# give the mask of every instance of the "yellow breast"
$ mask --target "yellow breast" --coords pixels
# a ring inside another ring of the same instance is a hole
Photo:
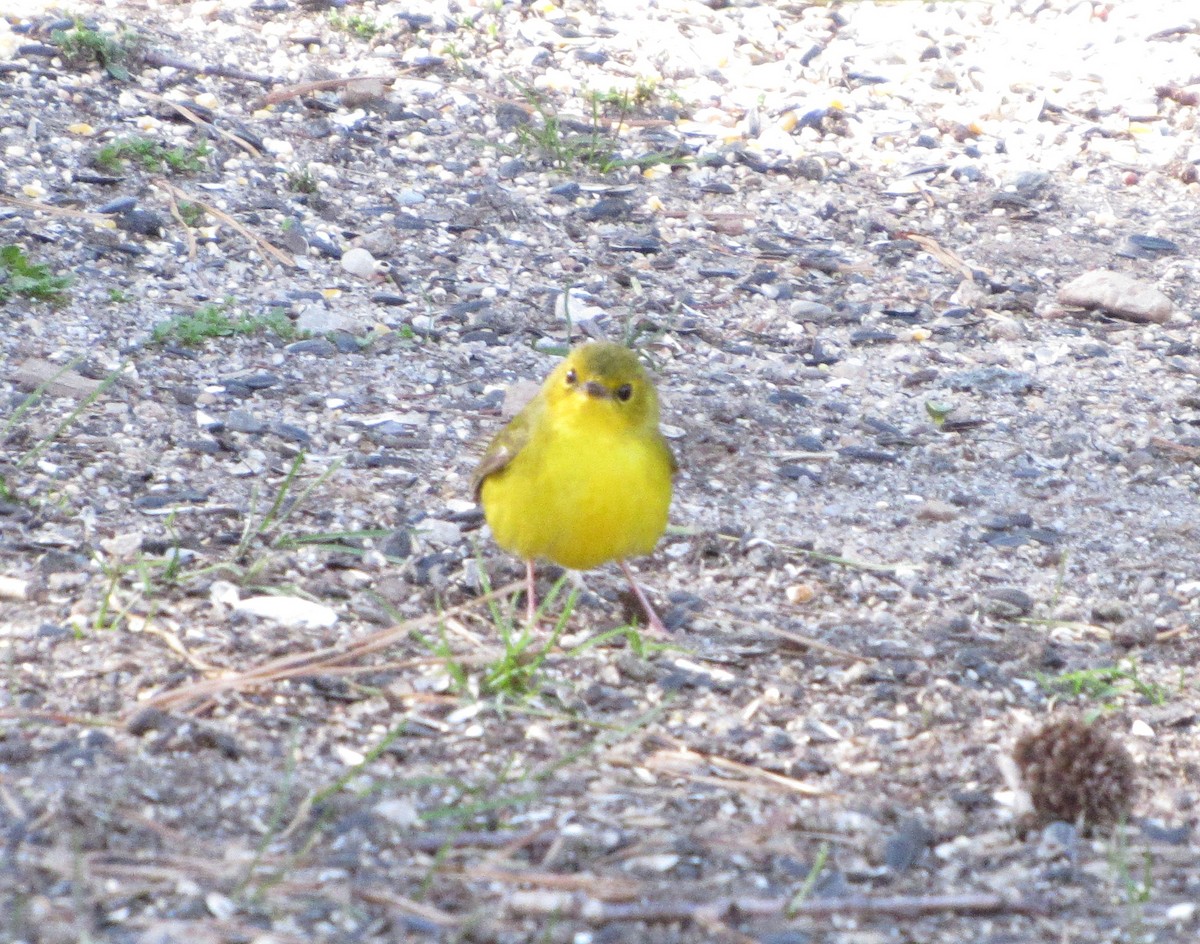
[[[573,569],[588,569],[607,562],[650,553],[665,529],[671,497],[672,461],[668,449],[656,433],[632,437],[627,429],[601,428],[589,423],[586,429],[546,425],[537,432],[507,467],[484,480],[480,493],[484,511],[497,543],[525,560],[542,559]]]

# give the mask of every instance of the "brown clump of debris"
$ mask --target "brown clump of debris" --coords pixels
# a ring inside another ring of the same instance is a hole
[[[1136,769],[1132,758],[1124,746],[1098,724],[1090,724],[1072,716],[1050,721],[1037,730],[1022,735],[1014,749],[1014,757],[1031,800],[1035,816],[1042,823],[1058,820],[1083,823],[1090,828],[1112,824],[1128,813],[1136,790]]]

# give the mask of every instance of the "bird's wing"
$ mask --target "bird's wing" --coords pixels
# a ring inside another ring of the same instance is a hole
[[[494,436],[475,471],[472,481],[472,492],[474,499],[478,502],[483,483],[490,476],[502,470],[510,464],[528,443],[537,417],[542,408],[540,399],[535,398],[503,428]]]
[[[665,439],[660,435],[659,440],[666,454],[670,467],[672,477],[678,473],[680,467],[676,456],[673,450]]]

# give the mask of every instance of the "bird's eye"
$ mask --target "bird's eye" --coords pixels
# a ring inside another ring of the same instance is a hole
[[[615,392],[618,399],[622,401],[627,401],[631,398],[633,391],[632,384],[622,384]]]
[[[577,383],[577,375],[575,369],[570,369],[565,377],[567,385],[572,386]]]

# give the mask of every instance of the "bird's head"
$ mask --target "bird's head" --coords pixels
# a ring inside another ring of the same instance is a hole
[[[658,421],[658,401],[654,385],[635,353],[626,347],[610,342],[593,342],[575,348],[549,376],[543,389],[550,411],[563,416],[571,415],[602,423],[610,427],[648,428],[656,429]]]

